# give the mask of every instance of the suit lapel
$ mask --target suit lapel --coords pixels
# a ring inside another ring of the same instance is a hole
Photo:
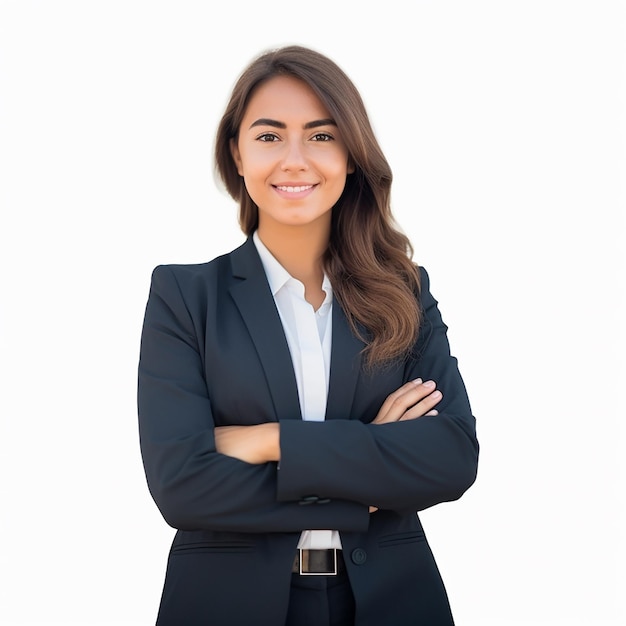
[[[346,316],[337,299],[333,299],[332,336],[330,381],[326,412],[326,419],[349,419],[358,378],[361,367],[361,352],[365,346],[363,342],[356,338],[350,328]]]
[[[231,286],[230,291],[253,341],[264,370],[278,419],[301,419],[296,379],[287,342],[279,315],[261,262],[252,239],[250,237],[243,245],[230,254],[233,277],[239,280]],[[242,364],[242,371],[245,371],[245,364]]]
[[[301,419],[301,415],[295,376],[287,342],[282,325],[264,270],[253,241],[250,237],[243,245],[230,254],[232,271],[236,281],[231,287],[230,291],[253,341],[264,370],[278,419]],[[361,365],[361,352],[366,345],[354,336],[338,300],[333,298],[331,363],[329,391],[325,419],[349,419]]]

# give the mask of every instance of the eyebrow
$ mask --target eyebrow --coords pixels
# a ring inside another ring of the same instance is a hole
[[[285,129],[287,127],[285,123],[267,118],[260,118],[251,124],[250,129],[257,126],[269,126],[281,129]],[[336,126],[336,122],[330,118],[323,119],[308,122],[302,127],[305,129],[310,129],[329,125]]]

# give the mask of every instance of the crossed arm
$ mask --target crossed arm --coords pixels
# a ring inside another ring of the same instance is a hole
[[[207,304],[201,297],[187,301],[182,294],[195,289],[194,276],[160,267],[155,273],[143,329],[138,392],[140,434],[143,459],[150,490],[166,521],[175,528],[226,530],[250,532],[286,532],[320,528],[359,530],[367,528],[369,505],[392,510],[418,510],[459,497],[475,479],[478,450],[473,419],[455,360],[450,355],[444,326],[424,277],[422,294],[427,325],[404,374],[409,381],[386,398],[373,421],[366,423],[357,419],[334,419],[321,423],[289,419],[250,426],[215,426],[197,334],[203,330]],[[324,506],[303,507],[298,504],[303,495],[318,493],[332,501]],[[440,396],[434,383],[414,380],[427,371],[446,395]],[[189,283],[184,290],[177,285],[182,278]],[[279,460],[281,471],[275,471]]]
[[[280,461],[280,424],[275,422],[249,426],[224,426],[215,428],[215,440],[217,452],[253,464]],[[441,392],[436,389],[436,382],[417,379],[407,383],[388,396],[372,423],[383,424],[415,419],[424,415],[437,415],[437,411],[433,408],[442,398]],[[369,513],[376,512],[379,508],[369,505]]]
[[[280,461],[280,424],[275,422],[249,426],[224,426],[215,428],[215,440],[217,452],[253,464]],[[425,415],[436,415],[437,411],[434,408],[442,398],[441,392],[437,390],[435,382],[416,379],[405,384],[387,397],[372,424],[385,424],[415,419]]]

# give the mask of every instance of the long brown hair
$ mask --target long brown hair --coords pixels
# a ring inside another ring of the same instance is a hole
[[[417,337],[421,316],[416,296],[419,291],[419,271],[411,259],[413,251],[410,241],[395,225],[390,206],[391,170],[376,139],[359,92],[345,73],[331,60],[318,52],[299,46],[288,46],[262,54],[254,60],[239,77],[218,128],[215,149],[217,170],[229,193],[240,204],[239,221],[244,234],[250,236],[258,226],[258,210],[248,193],[230,152],[231,139],[237,140],[239,127],[252,94],[260,84],[278,75],[294,76],[309,85],[329,111],[341,132],[356,171],[348,176],[343,193],[333,209],[330,241],[324,257],[324,265],[335,294],[345,313],[355,335],[366,343],[366,363],[371,366],[384,364],[396,358],[407,356]]]

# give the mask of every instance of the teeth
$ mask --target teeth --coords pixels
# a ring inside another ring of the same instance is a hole
[[[303,186],[277,186],[278,189],[285,192],[294,193],[299,193],[307,190],[312,188],[314,186],[312,185],[307,185]]]

